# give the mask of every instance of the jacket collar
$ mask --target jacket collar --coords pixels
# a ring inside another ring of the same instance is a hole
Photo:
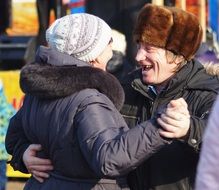
[[[20,84],[21,88],[24,93],[29,94],[36,96],[40,98],[48,99],[52,99],[65,97],[87,88],[92,88],[96,89],[107,96],[115,105],[119,110],[122,106],[124,101],[124,92],[118,80],[112,75],[99,69],[91,67],[88,63],[83,62],[74,58],[69,60],[72,61],[68,64],[68,57],[65,61],[65,54],[58,54],[54,55],[53,52],[48,51],[46,56],[42,57],[41,55],[35,59],[41,63],[36,62],[32,64],[26,65],[22,68],[20,75]],[[67,63],[62,66],[57,66],[56,61],[59,65],[58,61],[62,61],[62,63]],[[40,61],[38,59],[40,56]]]
[[[63,53],[60,52],[54,49],[48,47],[42,46],[40,46],[37,51],[36,54],[35,61],[38,63],[44,64],[48,64],[56,66],[67,66],[69,65],[81,67],[82,66],[91,66],[88,63],[75,58],[67,54]]]
[[[181,68],[181,70],[176,73],[170,80],[165,89],[165,93],[162,95],[166,95],[171,96],[175,94],[179,94],[186,89],[200,90],[204,90],[213,91],[217,92],[218,84],[218,80],[216,76],[211,76],[207,74],[205,69],[202,64],[197,61],[193,60],[188,62],[185,66]],[[137,75],[135,72],[135,76],[132,85],[134,89],[138,91],[145,96],[150,98],[152,99],[154,98],[150,95],[148,85],[144,84],[142,80],[141,74],[141,70],[139,70]]]

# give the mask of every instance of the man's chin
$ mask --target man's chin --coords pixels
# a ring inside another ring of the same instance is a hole
[[[143,77],[142,82],[143,80],[143,83],[148,85],[152,85],[155,84],[151,81]]]

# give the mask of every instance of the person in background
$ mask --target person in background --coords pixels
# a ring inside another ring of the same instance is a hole
[[[156,117],[137,125],[130,130],[119,112],[124,100],[124,92],[118,80],[110,74],[105,72],[107,62],[112,58],[112,33],[110,27],[101,19],[93,15],[83,13],[68,15],[56,20],[49,28],[46,33],[46,37],[49,47],[40,46],[35,63],[24,66],[21,71],[20,82],[21,88],[26,95],[23,105],[16,115],[11,119],[6,138],[6,146],[8,153],[12,155],[10,163],[15,170],[29,172],[33,174],[25,186],[25,190],[48,189],[58,190],[63,189],[94,189],[129,189],[126,178],[127,173],[132,170],[163,147],[170,144],[172,140],[164,137],[169,135],[167,129],[165,134],[161,126],[156,121]],[[159,119],[160,124],[170,117],[174,120],[169,122],[170,130],[182,122],[177,118],[186,117],[189,122],[189,114],[184,100],[180,99],[169,105],[164,118]],[[54,166],[49,168],[49,177],[42,182],[39,176],[38,167],[30,168],[27,163],[31,161],[30,155],[40,158],[44,158]],[[31,146],[40,151],[34,153],[29,151]],[[169,116],[169,112],[174,112],[175,116]],[[163,132],[163,136],[159,135]]]
[[[219,155],[219,145],[218,141],[219,125],[218,115],[219,111],[219,96],[218,96],[211,113],[209,118],[207,128],[203,138],[202,148],[199,162],[197,170],[196,181],[195,189],[198,190],[215,190],[219,189],[219,159],[218,161]],[[219,76],[219,64],[214,63],[216,64],[210,64],[204,65],[207,69],[211,68],[209,71],[215,75]]]
[[[130,72],[133,71],[133,66],[128,60],[126,56],[126,48],[127,46],[126,39],[125,35],[120,32],[116,30],[112,30],[113,44],[112,43],[113,57],[109,61],[107,64],[106,68],[107,72],[111,73],[112,74],[121,82],[126,75]]]
[[[9,26],[10,28],[11,22],[11,18],[12,14],[11,10],[12,10],[11,0],[1,0],[0,3],[0,35],[2,35],[6,34],[6,30]]]
[[[129,180],[132,189],[141,190],[181,190],[194,189],[194,184],[201,145],[206,123],[213,104],[218,94],[219,86],[219,82],[218,77],[208,74],[202,64],[193,58],[200,45],[202,40],[202,29],[197,17],[190,13],[174,7],[157,6],[151,4],[147,4],[140,10],[133,34],[138,47],[136,59],[139,64],[140,69],[129,74],[122,84],[125,91],[125,102],[121,112],[130,127],[154,117],[159,109],[169,103],[170,100],[182,97],[187,103],[190,116],[189,125],[186,118],[181,118],[182,122],[181,126],[177,126],[170,137],[181,135],[180,140],[174,140],[172,144],[164,148],[156,153],[129,175]],[[167,129],[170,126],[166,125]]]
[[[36,0],[36,4],[37,10],[38,20],[39,26],[38,33],[36,41],[36,49],[41,45],[46,45],[47,41],[46,43],[45,33],[48,27],[49,27],[51,16],[51,12],[53,9],[55,16],[55,18],[59,18],[65,15],[66,15],[66,10],[63,5],[63,3],[67,3],[69,1],[66,1],[66,0],[62,2],[62,0]]]
[[[12,106],[12,105],[8,103],[4,93],[4,90],[2,80],[0,80],[0,190],[6,190],[7,179],[6,172],[7,160],[9,159],[9,155],[7,153],[5,149],[5,138],[8,126],[9,121],[11,117],[15,114],[15,110]]]
[[[219,189],[219,185],[218,181],[219,177],[218,166],[219,166],[218,161],[219,151],[218,146],[219,148],[218,140],[218,136],[217,136],[219,129],[218,122],[219,102],[219,98],[217,98],[212,112],[209,119],[208,126],[205,133],[203,140],[202,149],[197,171],[196,184],[196,188],[194,189],[201,190],[207,189],[210,190],[214,190]]]

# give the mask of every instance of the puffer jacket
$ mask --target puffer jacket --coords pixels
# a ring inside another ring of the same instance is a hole
[[[169,146],[167,146],[155,154],[140,166],[136,171],[129,175],[129,182],[131,182],[132,189],[141,190],[186,190],[193,189],[200,149],[203,135],[206,125],[207,119],[217,95],[219,88],[218,76],[210,76],[199,62],[193,60],[187,63],[169,82],[168,86],[158,96],[146,85],[141,80],[141,70],[136,71],[128,76],[128,79],[124,80],[123,84],[126,96],[125,103],[121,111],[129,126],[134,126],[138,123],[148,120],[161,110],[166,107],[170,100],[183,97],[187,103],[191,118],[190,127],[188,137],[186,140],[176,140]]]
[[[78,190],[121,189],[125,190],[129,188],[126,181],[126,174],[137,167],[141,163],[166,144],[169,144],[169,141],[160,137],[158,132],[158,128],[153,120],[142,123],[130,130],[117,109],[121,108],[124,96],[122,88],[117,80],[111,75],[101,70],[90,67],[88,64],[74,59],[70,56],[58,53],[46,48],[42,48],[36,59],[39,63],[27,65],[21,70],[21,88],[27,94],[22,107],[19,111],[12,119],[10,123],[6,139],[6,146],[7,150],[12,156],[11,165],[16,169],[25,171],[22,161],[22,155],[24,151],[29,144],[41,144],[43,149],[37,156],[51,159],[55,169],[50,173],[50,177],[43,183],[39,183],[32,176],[28,181],[24,190],[47,190],[73,189]],[[57,61],[63,62],[64,66],[55,66]],[[53,66],[48,63],[53,60]],[[67,60],[75,62],[69,64]]]

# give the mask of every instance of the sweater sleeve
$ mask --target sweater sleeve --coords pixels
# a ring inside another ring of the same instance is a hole
[[[23,159],[22,159],[24,151],[25,151],[30,144],[30,143],[27,139],[24,133],[22,126],[21,118],[22,108],[11,118],[6,136],[5,144],[7,152],[12,156],[11,160],[9,162],[11,166],[12,166],[14,170],[18,170],[25,173],[29,173],[28,172],[23,162]]]
[[[90,97],[81,104],[80,109],[75,118],[75,125],[77,128],[77,134],[81,150],[91,168],[95,171],[97,175],[102,176],[106,175],[115,177],[116,176],[126,175],[130,171],[136,168],[140,164],[160,149],[160,148],[169,143],[169,141],[161,138],[158,132],[158,129],[152,120],[143,123],[129,130],[121,115],[104,95],[100,96],[96,96]]]
[[[5,149],[5,138],[8,127],[9,122],[11,117],[15,114],[15,110],[12,105],[8,102],[4,93],[3,85],[2,87],[1,84],[1,79],[0,82],[0,160],[6,160],[8,159],[8,155]]]
[[[219,119],[218,115],[219,111],[219,95],[213,109],[213,111],[211,115],[210,116],[207,129],[203,139],[203,144],[199,163],[198,168],[196,183],[196,189],[198,190],[202,190],[209,189],[214,190],[219,189],[219,180],[218,182],[219,176],[219,172],[218,174],[219,168],[219,159],[218,161],[219,155],[219,142],[218,138],[219,130]]]

